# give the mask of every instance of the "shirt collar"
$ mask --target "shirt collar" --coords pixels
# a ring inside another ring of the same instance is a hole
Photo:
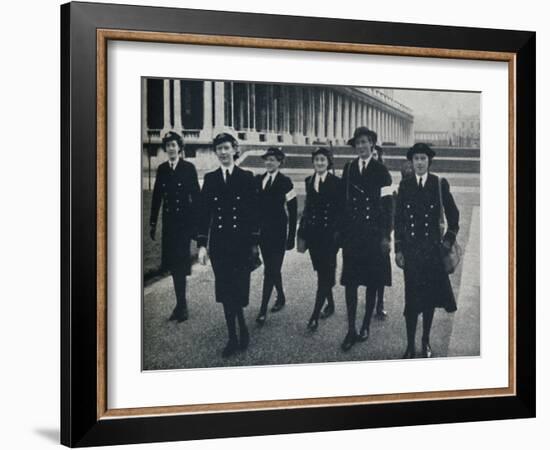
[[[232,175],[232,173],[235,167],[235,164],[231,164],[233,165],[227,167],[225,166],[220,166],[221,169],[224,176],[225,176],[227,170],[229,170],[229,174]]]
[[[171,168],[175,169],[178,163],[180,158],[179,157],[174,161],[168,160],[170,167],[173,167]]]
[[[324,175],[319,175],[317,172],[316,175],[317,180],[320,180],[324,182],[327,176],[328,172],[329,171],[326,171],[322,174]]]
[[[273,182],[276,176],[277,176],[279,171],[278,170],[278,169],[271,173],[267,172],[266,173],[266,180],[268,177],[272,177],[271,178]]]
[[[422,179],[422,183],[424,187],[427,179],[427,172],[421,176],[415,174],[417,183],[418,185],[420,181],[420,179]]]
[[[369,167],[368,166],[372,158],[372,152],[371,154],[367,159],[363,160],[363,159],[359,157],[358,160],[359,171],[361,172],[362,168],[363,168],[363,161],[367,162],[366,163],[365,167]]]

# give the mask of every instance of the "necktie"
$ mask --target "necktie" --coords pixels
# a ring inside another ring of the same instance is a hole
[[[228,169],[226,169],[225,173],[226,177],[225,175],[225,180],[226,184],[229,184],[230,178],[230,173]]]
[[[268,180],[265,186],[265,190],[269,190],[271,188],[272,184],[272,179],[271,175],[268,175]]]
[[[318,190],[319,194],[320,193],[324,182],[323,183],[323,178],[319,177]]]
[[[174,169],[175,166],[173,162],[170,162],[170,166],[171,170],[175,170]]]
[[[366,173],[366,161],[363,160],[362,163],[362,167],[361,174],[363,177]]]
[[[419,178],[419,184],[418,184],[420,191],[423,187],[422,177]]]

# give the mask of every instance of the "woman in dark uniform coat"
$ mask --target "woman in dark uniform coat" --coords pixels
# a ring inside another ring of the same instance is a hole
[[[271,311],[275,313],[284,307],[286,300],[283,288],[281,269],[283,262],[285,251],[293,249],[295,245],[297,218],[297,199],[291,179],[278,171],[285,156],[282,150],[276,147],[270,147],[262,157],[264,160],[267,171],[256,177],[256,188],[258,193],[259,209],[260,239],[259,243],[264,265],[264,277],[262,293],[262,300],[259,314],[256,320],[259,325],[263,325],[266,319],[267,309],[271,294],[274,286],[277,293],[277,299]]]
[[[422,312],[423,320],[422,353],[423,357],[432,357],[432,352],[429,339],[435,307],[443,308],[448,312],[454,312],[457,308],[449,277],[444,268],[442,261],[442,252],[448,251],[456,239],[459,228],[459,212],[451,193],[448,181],[430,173],[428,169],[435,153],[427,144],[417,143],[407,152],[407,158],[411,161],[415,172],[414,176],[403,179],[400,184],[397,199],[395,222],[395,242],[396,264],[404,270],[405,292],[405,306],[404,311],[407,333],[407,349],[403,358],[413,358],[415,354],[415,337],[418,315]],[[445,233],[440,227],[440,192],[447,224]]]
[[[298,236],[305,241],[312,262],[313,268],[317,273],[317,288],[314,308],[307,328],[314,332],[318,327],[318,322],[323,304],[327,301],[327,305],[323,313],[323,318],[328,317],[334,313],[334,302],[332,290],[335,283],[336,257],[338,250],[336,235],[339,218],[342,212],[342,195],[341,180],[329,171],[333,165],[331,151],[322,147],[317,149],[312,153],[312,157],[315,173],[305,179],[306,195],[305,205],[298,232]]]
[[[392,229],[392,215],[391,176],[384,165],[372,158],[372,151],[377,139],[376,133],[366,127],[359,127],[355,132],[353,138],[347,142],[357,150],[359,156],[344,166],[342,181],[345,197],[345,208],[341,230],[342,235],[343,265],[341,283],[345,288],[345,293],[348,316],[348,331],[342,345],[342,350],[347,351],[357,342],[365,341],[369,338],[370,324],[376,300],[376,292],[379,286],[391,284],[391,272],[385,262],[390,249],[390,236]],[[366,304],[365,313],[359,335],[356,330],[356,318],[358,286],[366,286]]]
[[[234,161],[238,156],[238,144],[235,138],[227,133],[221,133],[214,138],[213,146],[222,167],[205,175],[201,195],[201,210],[197,240],[199,248],[199,263],[206,264],[207,246],[215,278],[215,293],[216,301],[223,304],[229,339],[222,353],[222,357],[229,357],[237,351],[247,349],[249,342],[249,334],[242,309],[249,304],[250,275],[253,268],[253,263],[258,256],[258,237],[257,203],[254,177],[252,172],[242,169],[235,165]],[[236,321],[239,325],[239,338],[237,338]]]
[[[391,286],[391,265],[390,256],[389,252],[383,254],[384,259],[383,263],[385,267],[386,273],[390,275],[384,279],[385,283],[379,286],[376,290],[376,318],[381,320],[385,320],[387,316],[387,313],[384,308],[384,298],[385,286]],[[375,145],[372,154],[374,159],[383,164],[384,164],[383,157],[383,150],[381,146]],[[394,202],[393,200],[395,192],[392,192],[392,212],[393,210]]]
[[[185,321],[188,317],[186,294],[186,277],[191,274],[190,242],[196,233],[196,220],[200,189],[196,170],[194,166],[180,157],[184,146],[182,137],[174,132],[169,132],[163,137],[162,146],[168,155],[168,160],[158,166],[153,192],[150,216],[150,238],[155,240],[158,217],[162,204],[162,222],[161,267],[171,272],[176,295],[176,305],[169,320]]]

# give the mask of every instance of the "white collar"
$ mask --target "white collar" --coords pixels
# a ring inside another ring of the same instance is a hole
[[[168,160],[170,167],[174,169],[174,171],[180,159],[179,156],[175,161],[169,160]]]
[[[275,177],[278,175],[279,171],[278,169],[271,173],[267,172],[266,173],[266,180],[269,177],[271,177],[272,181],[274,181]]]
[[[420,180],[421,179],[422,179],[422,183],[424,187],[425,186],[427,179],[428,172],[427,172],[421,176],[415,174],[417,182],[417,186],[419,184]]]
[[[233,164],[227,167],[222,165],[221,164],[220,168],[225,178],[226,171],[229,170],[229,174],[232,175],[232,173],[235,167],[235,164]]]
[[[319,180],[319,179],[324,182],[327,176],[328,172],[328,170],[324,172],[323,175],[318,175],[320,174],[316,172],[316,179]]]
[[[372,151],[370,155],[366,160],[365,158],[365,160],[359,157],[358,160],[358,165],[360,173],[363,167],[363,161],[367,162],[366,163],[365,167],[369,167],[368,166],[372,158]]]

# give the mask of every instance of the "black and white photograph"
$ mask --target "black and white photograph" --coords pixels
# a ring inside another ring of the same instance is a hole
[[[329,85],[290,84],[247,81],[141,77],[142,256],[142,371],[238,366],[258,366],[480,356],[480,92]]]

